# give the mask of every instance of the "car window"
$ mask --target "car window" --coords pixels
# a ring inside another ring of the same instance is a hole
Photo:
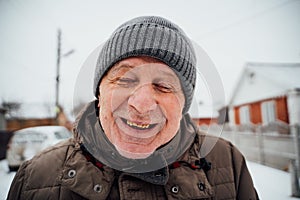
[[[27,135],[30,137],[30,141],[33,143],[43,143],[47,138],[48,137],[44,134],[37,132],[33,132]]]
[[[25,131],[27,132],[16,133],[13,137],[13,143],[19,144],[36,143],[43,143],[47,138],[48,137],[44,134],[38,132],[32,131]]]
[[[19,134],[21,133],[17,134],[14,134],[12,138],[12,143],[18,144],[19,145],[28,143],[27,139],[27,135],[23,134]]]

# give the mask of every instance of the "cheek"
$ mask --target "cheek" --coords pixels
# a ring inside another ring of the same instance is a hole
[[[181,119],[182,118],[182,114],[181,109],[178,109],[178,112],[174,113],[176,112],[171,112],[170,117],[169,115],[169,120],[166,122],[168,123],[167,126],[169,130],[175,134],[173,135],[175,135],[179,128]]]
[[[99,117],[101,118],[105,116],[108,111],[110,107],[108,104],[110,98],[110,94],[106,93],[102,93],[100,98],[99,99],[99,105],[98,103],[99,111],[99,115],[100,115]]]
[[[114,120],[111,109],[109,108],[111,108],[108,103],[108,98],[103,98],[103,100],[101,100],[99,111],[99,119],[104,132],[104,133],[108,139],[111,143],[114,143],[114,138],[115,132],[113,126],[114,128]]]
[[[112,119],[112,113],[110,104],[111,100],[111,93],[110,93],[105,90],[100,90],[100,93],[101,95],[99,99],[99,105],[98,103],[99,109],[99,118],[102,126],[105,132],[109,132],[109,127],[111,123],[109,123]]]
[[[105,133],[109,140],[113,143],[115,135],[117,132],[117,130],[114,117],[113,118],[114,111],[120,107],[126,100],[126,96],[124,95],[124,91],[122,91],[109,87],[104,88],[104,86],[100,91],[101,97],[100,95],[99,102],[99,116],[100,122]]]
[[[173,95],[168,98],[164,99],[164,100],[162,103],[163,106],[165,111],[166,116],[169,122],[170,121],[174,122],[176,121],[180,121],[182,117],[182,112],[184,105],[184,98],[181,96],[177,96]]]
[[[172,98],[167,99],[163,102],[161,102],[162,108],[163,106],[164,113],[166,117],[166,125],[162,135],[164,138],[165,142],[166,142],[171,139],[175,136],[180,126],[180,122],[182,117],[183,103],[179,101],[179,98],[173,96]]]
[[[105,86],[100,87],[100,96],[99,101],[100,113],[101,115],[105,115],[107,118],[109,115],[113,115],[113,113],[126,99],[126,98],[123,91],[121,91],[113,87],[108,85],[103,85]]]
[[[112,111],[114,111],[119,108],[123,103],[124,105],[124,102],[127,102],[130,95],[131,91],[126,89],[113,89],[115,90],[111,90],[110,96],[111,94],[110,101],[109,107],[110,106]]]
[[[110,111],[108,109],[107,103],[105,102],[107,102],[105,98],[103,99],[101,99],[99,103],[99,118],[102,126],[105,132],[108,130],[109,123],[108,122],[110,119],[110,113],[109,115]]]

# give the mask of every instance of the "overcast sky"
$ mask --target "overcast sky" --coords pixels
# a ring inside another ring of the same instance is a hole
[[[125,21],[140,15],[158,15],[166,18],[176,23],[183,28],[187,35],[205,51],[213,63],[223,85],[227,102],[242,71],[245,62],[249,61],[268,62],[300,62],[300,0],[227,0],[223,1],[211,0],[157,0],[145,1],[141,0],[119,1],[45,0],[0,0],[0,101],[41,102],[55,103],[55,86],[57,29],[62,28],[62,52],[65,53],[74,48],[75,52],[61,60],[61,83],[60,96],[61,104],[72,108],[75,84],[81,68],[88,57],[94,50],[98,46],[108,38],[115,28]],[[202,96],[198,92],[195,96]]]

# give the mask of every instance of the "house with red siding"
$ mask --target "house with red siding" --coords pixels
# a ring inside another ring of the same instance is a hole
[[[250,62],[245,64],[244,69],[234,91],[228,106],[229,118],[229,123],[232,125],[245,125],[249,124],[256,125],[267,125],[273,123],[283,123],[288,125],[293,124],[300,124],[300,63],[272,63]]]

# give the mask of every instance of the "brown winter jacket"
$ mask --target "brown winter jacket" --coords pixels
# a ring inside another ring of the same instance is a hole
[[[80,199],[183,199],[239,199],[243,200],[254,199],[258,199],[252,180],[247,168],[244,157],[231,143],[219,138],[218,139],[205,135],[199,133],[194,137],[193,142],[183,155],[173,164],[160,170],[155,171],[142,174],[126,172],[122,172],[111,168],[105,165],[100,167],[89,161],[85,155],[81,147],[83,142],[78,135],[78,130],[75,130],[75,138],[70,139],[44,151],[31,160],[27,161],[21,166],[14,179],[9,192],[8,199]],[[208,153],[205,159],[211,163],[211,168],[200,167],[195,165],[199,159],[199,152],[200,150]],[[191,120],[187,114],[182,121],[181,128],[187,132],[195,130]],[[207,144],[217,142],[213,147]],[[85,117],[84,113],[81,118]]]

